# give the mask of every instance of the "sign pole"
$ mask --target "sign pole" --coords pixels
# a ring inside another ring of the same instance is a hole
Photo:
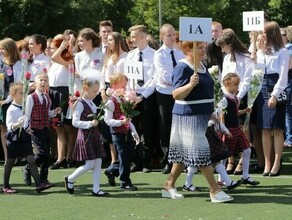
[[[198,63],[197,50],[197,41],[194,41],[193,44],[193,58],[194,68],[194,72],[197,73],[197,67],[198,69],[197,61]]]

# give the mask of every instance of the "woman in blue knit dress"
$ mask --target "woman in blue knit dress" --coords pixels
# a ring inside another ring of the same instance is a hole
[[[225,202],[233,200],[233,198],[224,193],[218,186],[213,175],[213,168],[211,164],[211,160],[210,147],[207,139],[205,135],[210,117],[213,111],[214,103],[214,82],[204,65],[200,62],[196,63],[197,71],[194,71],[193,42],[182,42],[182,49],[186,57],[180,61],[173,71],[172,82],[174,89],[172,93],[175,103],[172,113],[173,113],[169,154],[169,162],[174,164],[172,169],[165,183],[162,192],[162,197],[177,199],[183,198],[183,195],[178,193],[175,187],[175,183],[185,166],[198,167],[206,178],[210,187],[210,197],[212,202]],[[197,56],[200,61],[204,59],[206,52],[206,44],[200,41],[197,45]]]

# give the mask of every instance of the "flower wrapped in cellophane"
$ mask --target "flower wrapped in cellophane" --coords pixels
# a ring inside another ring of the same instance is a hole
[[[208,69],[208,71],[210,74],[214,82],[214,105],[215,111],[218,115],[225,110],[226,106],[227,108],[226,100],[223,99],[223,95],[221,79],[221,74],[218,65],[213,65],[212,67]]]
[[[25,111],[27,99],[29,92],[30,88],[29,83],[30,85],[31,74],[30,72],[26,72],[24,73],[23,82],[23,91],[22,108],[22,112],[23,116],[25,115]],[[19,137],[22,130],[22,127],[20,127],[19,133]]]
[[[263,79],[264,73],[264,69],[262,68],[255,68],[252,73],[251,77],[250,86],[248,93],[247,107],[250,108],[252,108],[255,101],[257,97],[261,90],[262,86]],[[246,118],[244,124],[244,130],[248,130],[249,129],[250,113],[247,113]]]

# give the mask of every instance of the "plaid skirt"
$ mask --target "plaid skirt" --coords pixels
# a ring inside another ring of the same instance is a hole
[[[173,114],[172,119],[171,135],[170,140],[169,154],[168,158],[170,163],[183,163],[187,166],[201,167],[211,165],[211,160],[210,147],[208,141],[206,137],[206,131],[210,115],[179,115]]]
[[[224,159],[228,158],[229,156],[229,150],[227,145],[222,141],[217,133],[214,128],[214,125],[208,127],[206,132],[206,136],[208,140],[210,146],[211,158],[212,163],[217,163]]]
[[[75,147],[73,153],[72,158],[77,161],[81,161],[92,160],[98,158],[102,158],[106,156],[106,154],[100,138],[100,134],[98,129],[97,127],[93,127],[89,129],[79,129],[77,134],[77,138],[75,143]]]
[[[227,138],[226,136],[224,137],[225,141],[225,143],[228,147],[230,155],[230,156],[234,156],[235,152],[241,152],[246,149],[250,148],[250,144],[247,138],[243,132],[240,127],[236,128],[228,128],[228,129],[232,135],[232,138]]]

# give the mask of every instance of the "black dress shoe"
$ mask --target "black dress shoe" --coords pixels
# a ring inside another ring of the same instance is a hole
[[[106,197],[110,195],[108,192],[104,192],[100,190],[96,193],[94,192],[92,192],[92,196],[99,197]]]
[[[52,188],[50,186],[44,183],[43,183],[38,187],[36,187],[36,191],[39,193],[47,189]]]
[[[110,186],[115,186],[116,184],[115,180],[115,176],[110,172],[107,170],[105,170],[104,173],[107,177],[108,178],[108,182]]]
[[[229,191],[229,192],[233,190],[239,186],[241,185],[241,180],[238,180],[235,184],[234,181],[232,181],[230,186],[227,186],[227,191]]]
[[[248,184],[254,186],[258,185],[261,183],[258,181],[250,181],[249,178],[251,177],[246,178],[248,179],[241,178],[241,184]]]
[[[138,189],[136,186],[132,185],[126,185],[119,187],[122,189],[120,190],[129,191],[137,191]]]
[[[69,188],[68,185],[68,183],[73,184],[73,183],[68,181],[68,176],[65,176],[64,179],[65,183],[65,187],[67,191],[69,194],[73,194],[74,192],[74,186],[73,188]]]
[[[60,162],[57,161],[54,163],[53,164],[50,168],[52,170],[60,169],[61,167],[66,168],[67,168],[67,162],[64,158],[64,160]]]
[[[235,170],[233,173],[235,175],[242,175],[243,171],[242,170],[240,171]]]
[[[269,176],[270,173],[268,172],[264,172],[263,171],[262,176]]]
[[[280,171],[276,172],[278,173],[274,173],[270,172],[269,175],[271,177],[275,177],[280,175]]]
[[[165,174],[169,174],[171,171],[172,165],[170,164],[166,164],[164,168],[162,169],[162,173]]]

